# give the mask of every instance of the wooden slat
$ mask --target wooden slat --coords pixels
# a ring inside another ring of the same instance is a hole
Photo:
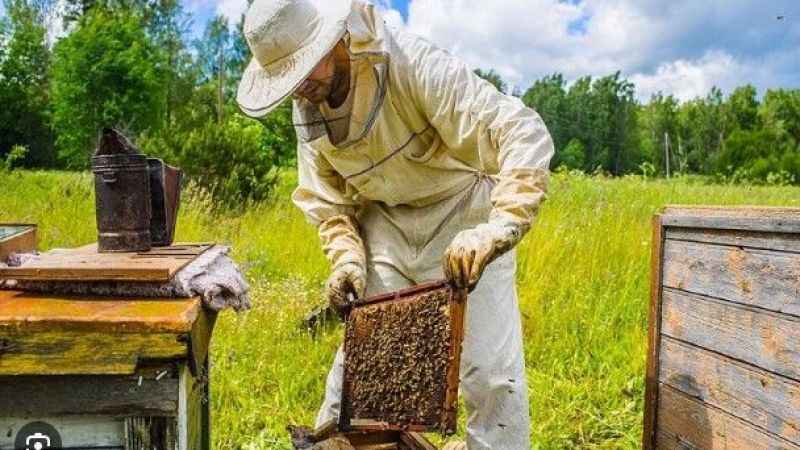
[[[800,319],[785,315],[765,311],[665,288],[662,295],[662,333],[666,335],[725,355],[796,380],[800,379]]]
[[[700,242],[723,245],[788,252],[800,253],[800,234],[794,233],[776,233],[713,229],[696,229],[671,227],[666,230],[666,239]]]
[[[69,331],[46,331],[30,332],[26,330],[8,330],[0,328],[0,375],[67,375],[90,374],[134,374],[138,361],[158,359],[165,360],[188,358],[188,335],[183,337],[168,333],[124,333]]]
[[[664,286],[724,299],[784,313],[800,316],[800,253],[791,253],[680,241],[667,240],[665,244],[664,265]]]
[[[750,450],[800,450],[798,446],[757,428],[735,417],[687,396],[669,387],[662,385],[659,391],[658,423],[659,427],[657,447],[661,450],[667,449]]]
[[[138,374],[127,376],[8,376],[0,377],[0,414],[12,417],[28,417],[45,415],[56,416],[97,414],[101,415],[130,416],[142,415],[177,416],[178,379],[173,370],[157,380],[155,374],[142,375],[141,385]]]
[[[36,259],[27,263],[22,267],[0,268],[0,278],[48,281],[122,281],[167,282],[181,269],[198,256],[210,248],[211,244],[182,244],[172,247],[156,248],[147,252],[131,253],[97,253],[97,245],[93,244],[82,248],[52,251],[41,255]]]
[[[660,345],[661,315],[661,289],[663,240],[664,238],[660,215],[654,215],[652,222],[651,263],[650,272],[651,278],[649,312],[648,348],[645,387],[645,406],[643,428],[642,445],[645,450],[654,450],[656,443],[658,392],[658,381]]]
[[[663,222],[665,226],[697,228],[726,229],[791,233],[800,233],[800,209],[794,208],[756,207],[752,206],[736,207],[688,206],[669,206],[664,209],[663,216]]]
[[[23,329],[29,332],[65,330],[104,331],[121,333],[158,332],[181,334],[190,332],[198,317],[203,311],[200,298],[178,299],[110,298],[59,296],[13,291],[0,291],[0,339],[3,330],[16,329]]]
[[[672,339],[664,336],[661,345],[660,378],[661,382],[686,394],[729,413],[747,422],[784,438],[794,443],[800,443],[800,383],[776,375],[751,366]]]

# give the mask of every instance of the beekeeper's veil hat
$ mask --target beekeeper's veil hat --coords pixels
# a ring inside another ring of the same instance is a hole
[[[245,70],[238,88],[237,101],[244,113],[252,117],[262,117],[278,106],[283,100],[293,93],[310,74],[323,57],[328,54],[345,34],[347,18],[351,10],[351,0],[255,0],[248,9],[244,21],[243,32],[254,57]]]

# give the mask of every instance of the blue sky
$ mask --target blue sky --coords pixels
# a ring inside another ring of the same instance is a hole
[[[645,101],[658,90],[685,100],[704,95],[715,85],[726,92],[746,83],[752,83],[762,92],[768,88],[800,88],[800,0],[411,0],[368,0],[375,3],[389,25],[423,36],[459,56],[475,68],[494,69],[511,85],[524,90],[540,77],[557,72],[562,73],[570,81],[585,75],[602,76],[619,71],[636,84],[639,98]],[[200,36],[207,20],[220,13],[238,22],[248,0],[183,0],[185,10],[194,16],[193,35]]]
[[[762,92],[768,88],[781,87],[800,88],[800,0],[551,0],[373,0],[389,24],[423,36],[461,57],[472,66],[497,70],[506,81],[522,90],[544,75],[560,72],[570,81],[584,75],[603,76],[619,71],[636,84],[639,98],[646,101],[653,93],[661,91],[685,100],[706,94],[714,85],[727,92],[742,84],[752,83]],[[247,0],[185,0],[187,9],[195,14],[198,30],[202,30],[202,23],[217,13],[239,18]]]

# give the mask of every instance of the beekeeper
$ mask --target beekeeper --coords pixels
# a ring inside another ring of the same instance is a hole
[[[554,151],[552,140],[540,116],[515,97],[505,95],[472,72],[462,61],[420,37],[387,27],[375,6],[359,0],[255,0],[246,14],[243,30],[254,57],[244,73],[236,96],[242,111],[253,117],[263,117],[291,95],[293,99],[293,121],[297,132],[299,184],[291,199],[318,228],[323,249],[333,268],[325,288],[329,302],[341,312],[347,308],[349,292],[359,298],[445,277],[457,286],[473,289],[469,297],[461,366],[461,388],[468,412],[466,449],[529,450],[529,413],[520,317],[515,287],[515,246],[531,227],[548,185],[548,165]],[[326,394],[316,425],[339,416],[343,360],[341,347],[328,377]]]

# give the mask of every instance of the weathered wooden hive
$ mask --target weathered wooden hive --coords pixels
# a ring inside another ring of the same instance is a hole
[[[209,377],[208,350],[217,313],[204,308],[200,298],[150,298],[123,296],[73,296],[0,289],[0,449],[34,448],[37,442],[44,448],[114,449],[127,450],[210,450]],[[0,283],[5,279],[66,283],[81,282],[129,282],[155,283],[167,281],[182,267],[207,249],[209,245],[184,245],[162,248],[143,253],[99,254],[94,246],[54,253],[29,266],[0,269]]]
[[[800,449],[800,209],[755,208],[669,207],[654,219],[652,293],[643,445],[649,449]]]

